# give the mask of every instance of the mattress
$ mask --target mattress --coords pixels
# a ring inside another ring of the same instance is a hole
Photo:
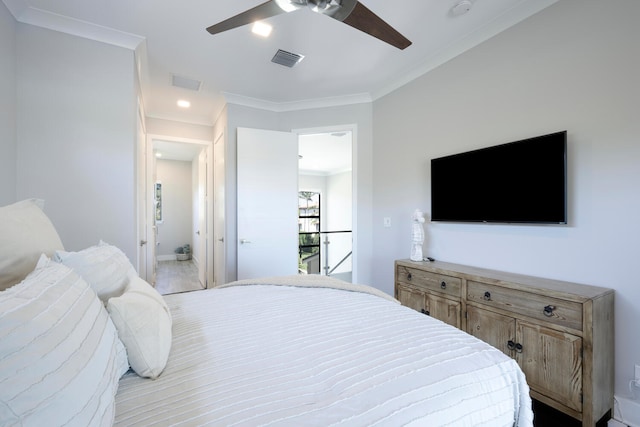
[[[129,371],[120,381],[116,401],[115,426],[181,425],[240,426],[398,426],[402,425],[439,426],[532,426],[531,400],[524,376],[515,361],[489,345],[453,327],[362,289],[241,283],[242,285],[165,296],[173,317],[173,343],[167,366],[157,380],[144,379]]]

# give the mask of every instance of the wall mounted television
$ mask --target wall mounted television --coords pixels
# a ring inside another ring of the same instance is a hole
[[[431,159],[431,221],[541,224],[567,224],[567,194],[566,175],[567,131],[555,133],[438,158]]]

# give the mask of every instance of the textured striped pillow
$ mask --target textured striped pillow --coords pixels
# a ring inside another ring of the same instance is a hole
[[[4,207],[0,207],[0,290],[8,288],[22,281],[34,268],[41,254],[45,253],[50,256],[57,250],[62,250],[63,246],[57,231],[42,209],[44,201],[37,199],[29,199]]]
[[[47,425],[75,425],[80,426],[111,425],[114,417],[114,401],[119,379],[128,369],[126,352],[104,307],[86,282],[65,265],[41,260],[37,268],[20,283],[0,293],[0,418],[4,425],[42,426]]]
[[[57,251],[54,260],[73,269],[87,282],[105,304],[109,298],[122,295],[128,285],[130,277],[137,276],[136,271],[125,254],[117,247],[100,241],[98,245],[90,247],[78,252],[71,252]]]
[[[169,309],[162,296],[150,285],[141,278],[137,277],[132,279],[123,296],[111,298],[107,304],[107,309],[118,332],[119,337],[127,349],[128,359],[132,369],[140,376],[155,379],[160,375],[166,366],[172,343],[172,319]]]

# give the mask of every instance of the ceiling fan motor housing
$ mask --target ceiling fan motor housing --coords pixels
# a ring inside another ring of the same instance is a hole
[[[310,8],[314,12],[333,17],[333,18],[341,21],[347,18],[356,6],[357,0],[274,0],[277,5],[285,12],[290,12],[306,6]]]

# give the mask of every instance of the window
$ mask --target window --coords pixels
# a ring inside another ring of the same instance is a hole
[[[156,222],[162,222],[163,217],[162,216],[162,186],[161,182],[156,182],[154,188],[154,194],[155,214],[155,218]]]
[[[299,269],[301,273],[312,274],[320,274],[320,192],[300,191],[299,194]]]

